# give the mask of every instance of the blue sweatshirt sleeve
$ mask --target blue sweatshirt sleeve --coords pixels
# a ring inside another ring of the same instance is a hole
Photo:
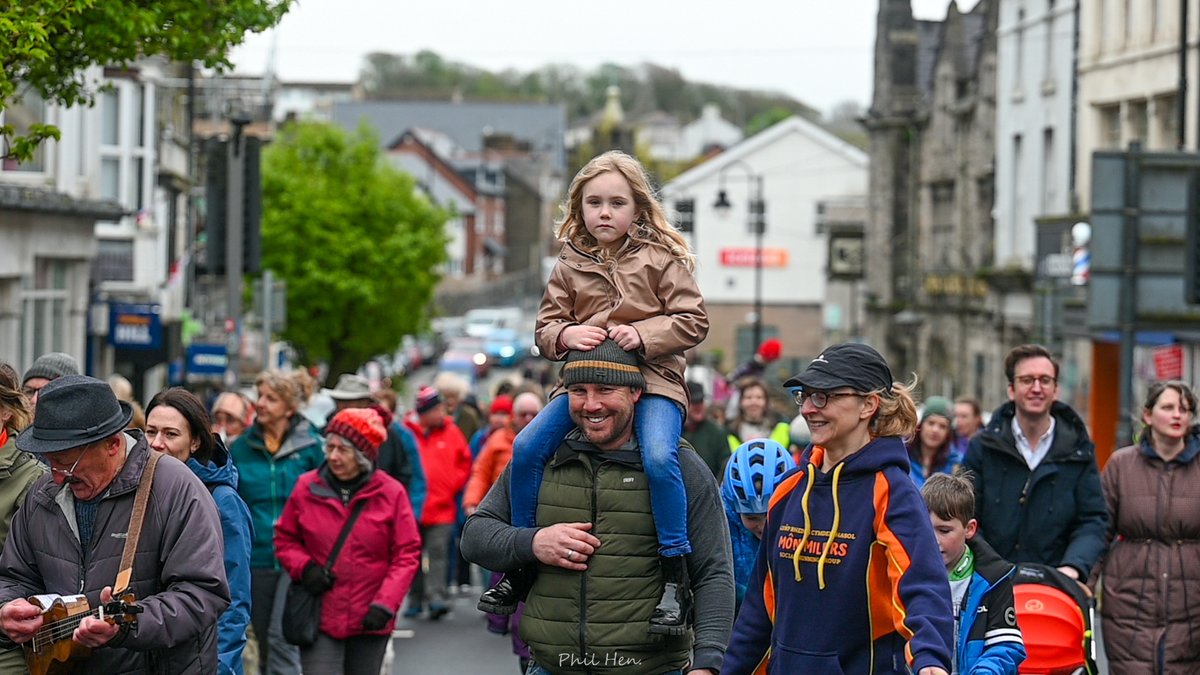
[[[246,642],[246,631],[250,622],[251,588],[250,557],[253,540],[253,528],[249,511],[244,501],[231,487],[224,486],[212,492],[220,514],[224,545],[224,565],[230,590],[231,603],[218,619],[218,675],[243,675],[243,653]]]
[[[408,487],[408,494],[414,517],[419,523],[427,491],[426,480],[416,440],[411,431],[397,423],[395,423],[402,446],[408,457],[412,475],[411,483]]]
[[[897,632],[908,641],[908,658],[914,673],[932,665],[950,671],[953,636],[953,615],[948,578],[925,505],[908,475],[900,470],[882,472],[876,478],[876,538],[886,546],[891,597],[877,600],[891,603],[893,620]]]

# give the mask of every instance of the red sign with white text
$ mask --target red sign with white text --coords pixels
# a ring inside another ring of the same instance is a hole
[[[722,266],[731,267],[755,267],[757,249],[752,247],[748,248],[724,248],[720,250],[720,260]],[[762,268],[783,268],[788,266],[788,253],[787,249],[769,248],[762,248]]]
[[[1155,368],[1156,380],[1177,380],[1183,377],[1183,355],[1181,345],[1175,344],[1153,348],[1153,357]]]

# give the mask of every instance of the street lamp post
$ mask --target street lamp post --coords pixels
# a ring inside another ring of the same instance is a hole
[[[717,200],[713,207],[721,214],[727,213],[732,206],[724,186],[726,170],[737,167],[744,171],[750,186],[750,198],[748,206],[748,224],[755,237],[754,258],[754,282],[752,340],[751,350],[756,349],[761,344],[763,319],[762,300],[763,237],[765,230],[765,203],[763,195],[763,175],[755,173],[748,165],[739,159],[723,167],[719,175],[720,183]]]

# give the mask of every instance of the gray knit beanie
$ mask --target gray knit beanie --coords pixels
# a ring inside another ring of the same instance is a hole
[[[645,389],[646,383],[640,370],[637,356],[624,350],[611,339],[607,339],[590,351],[570,351],[562,371],[563,382],[566,387],[578,384],[604,384],[633,387],[637,389]]]
[[[22,379],[23,384],[34,378],[44,378],[51,381],[67,375],[81,375],[81,371],[75,358],[68,354],[59,352],[51,352],[38,357],[25,373]]]

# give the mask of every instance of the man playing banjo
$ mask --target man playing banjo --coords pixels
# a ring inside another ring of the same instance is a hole
[[[152,457],[143,433],[126,429],[133,413],[128,403],[118,402],[106,382],[84,376],[66,376],[49,383],[40,393],[33,424],[16,439],[18,449],[43,456],[52,470],[34,484],[13,519],[12,528],[0,558],[0,629],[10,641],[26,646],[27,662],[34,664],[33,647],[69,640],[77,647],[94,649],[78,672],[204,674],[217,672],[216,621],[231,600],[223,565],[221,525],[216,507],[207,489],[185,465],[168,456]],[[111,602],[116,584],[118,596],[128,591],[136,599],[135,622],[115,623],[92,614],[73,623],[44,624],[43,609],[26,599],[39,594],[83,595],[92,609]],[[122,565],[126,539],[136,541],[136,556],[131,553],[132,575]],[[142,525],[130,524],[139,494],[144,502]],[[150,474],[148,500],[139,488],[144,473]]]

